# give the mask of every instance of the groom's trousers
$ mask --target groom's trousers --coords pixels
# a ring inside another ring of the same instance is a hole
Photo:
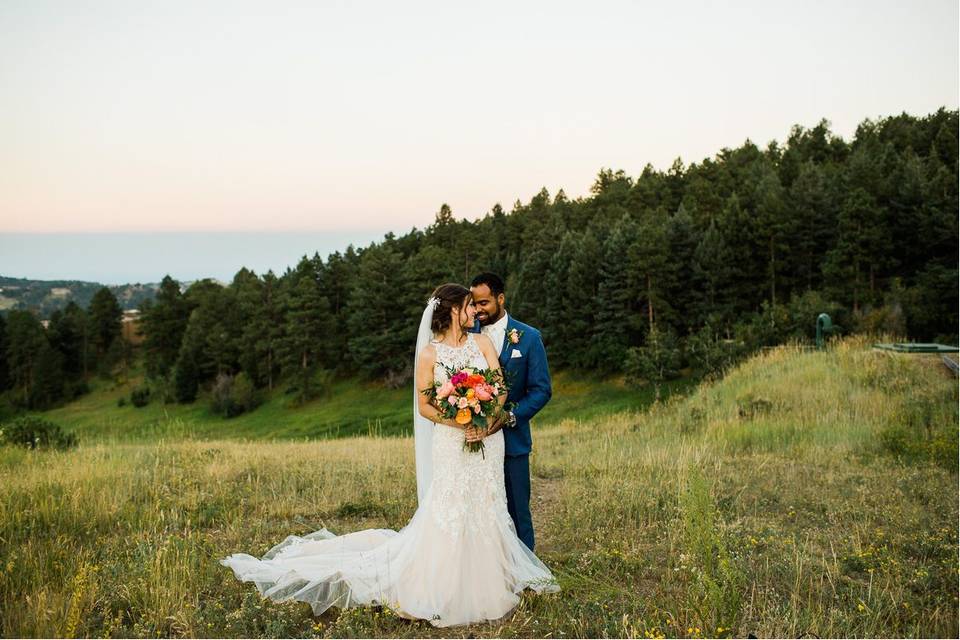
[[[515,456],[506,455],[504,459],[504,471],[507,500],[509,514],[515,525],[518,537],[532,552],[534,548],[534,532],[529,502],[531,493],[530,485],[529,454]]]

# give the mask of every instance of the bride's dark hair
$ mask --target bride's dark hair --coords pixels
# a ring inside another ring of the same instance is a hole
[[[455,307],[463,308],[466,298],[471,295],[470,290],[463,286],[455,283],[446,283],[436,288],[430,297],[439,299],[439,303],[434,310],[431,326],[434,335],[443,333],[451,326],[451,310]]]

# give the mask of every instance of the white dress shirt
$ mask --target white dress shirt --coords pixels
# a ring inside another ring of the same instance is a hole
[[[483,326],[481,332],[490,338],[494,345],[499,357],[502,350],[506,330],[508,321],[508,314],[504,311],[504,315],[496,322],[492,324]]]

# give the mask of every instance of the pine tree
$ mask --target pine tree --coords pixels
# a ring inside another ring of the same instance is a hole
[[[260,312],[255,316],[262,329],[258,334],[258,338],[255,346],[258,356],[258,369],[265,377],[266,385],[269,390],[273,389],[280,375],[280,368],[278,352],[284,333],[282,294],[282,285],[271,269],[263,276],[263,293]]]
[[[701,235],[694,222],[694,217],[688,210],[689,205],[681,204],[676,213],[668,219],[666,225],[667,253],[665,257],[664,284],[662,288],[669,308],[660,313],[661,318],[668,320],[672,326],[681,327],[688,333],[694,330],[695,324],[694,308],[700,295],[696,290],[693,271],[695,250],[699,243]]]
[[[785,239],[791,235],[791,230],[785,213],[783,191],[779,178],[773,166],[766,162],[756,164],[757,173],[751,199],[756,223],[755,229],[765,258],[765,273],[770,303],[777,304],[778,275],[782,269],[781,263],[789,261],[785,254],[790,249]]]
[[[102,287],[93,296],[88,311],[91,341],[94,349],[99,367],[113,341],[122,334],[122,320],[123,312],[115,296],[107,287]],[[108,371],[100,370],[104,374],[110,373]]]
[[[64,391],[63,356],[45,337],[40,343],[40,350],[36,357],[34,375],[34,380],[30,395],[29,406],[35,409],[44,409],[52,407],[64,398]]]
[[[3,315],[0,315],[0,393],[11,388],[11,383],[10,370],[8,362],[8,355],[9,339],[7,325],[7,321]]]
[[[543,279],[549,268],[562,238],[563,230],[556,220],[541,227],[524,249],[522,261],[512,292],[508,297],[511,312],[519,319],[534,326],[542,326],[547,300],[547,293],[543,285]]]
[[[670,263],[670,247],[667,216],[660,210],[647,211],[641,218],[639,228],[635,231],[625,254],[629,275],[628,286],[633,295],[636,304],[643,312],[646,319],[647,331],[651,330],[662,316],[665,323],[669,323],[675,316],[669,298],[669,292],[673,286],[673,269]]]
[[[567,288],[570,266],[577,241],[576,235],[568,231],[562,238],[557,251],[552,258],[548,271],[544,274],[543,285],[546,297],[544,312],[539,327],[552,365],[562,367],[569,364],[568,333],[570,312],[581,312],[572,310],[568,305],[569,299]]]
[[[594,351],[592,347],[592,336],[596,331],[596,319],[598,311],[598,290],[600,279],[598,268],[603,257],[604,241],[596,225],[589,225],[583,234],[576,238],[576,242],[573,246],[565,289],[564,304],[565,308],[563,337],[557,349],[563,349],[566,354],[565,358],[572,367],[589,369],[595,366]]]
[[[636,292],[632,287],[634,278],[626,256],[637,241],[638,231],[636,224],[625,214],[612,229],[604,244],[599,269],[599,283],[596,304],[597,308],[595,330],[592,339],[592,360],[598,369],[608,373],[622,370],[627,350],[638,338],[638,326],[641,320],[636,317]]]
[[[728,293],[732,275],[732,254],[715,222],[711,222],[694,251],[693,273],[697,284],[696,289],[699,293],[694,313],[698,326],[705,324],[712,315],[720,324],[731,323],[733,313],[728,297]]]
[[[242,267],[234,276],[231,285],[234,293],[237,310],[242,322],[237,342],[238,348],[238,362],[240,370],[245,373],[255,386],[260,387],[266,384],[266,372],[261,367],[264,356],[259,347],[263,335],[269,330],[264,302],[264,284],[255,272]]]
[[[179,282],[167,275],[163,279],[152,304],[141,306],[140,328],[144,336],[143,349],[147,372],[149,377],[162,377],[167,375],[177,360],[181,344],[190,314],[191,308],[181,293]]]
[[[301,274],[291,287],[285,300],[284,334],[277,346],[281,368],[285,376],[290,376],[295,382],[298,393],[298,400],[302,403],[314,397],[317,391],[314,384],[314,379],[322,364],[323,343],[334,329],[334,320],[329,311],[329,302],[323,297],[318,283],[312,271]]]
[[[47,332],[51,345],[62,354],[63,373],[66,377],[72,379],[81,379],[84,375],[84,325],[87,321],[85,312],[72,299],[63,310],[55,310],[50,317]]]
[[[7,362],[15,401],[19,406],[33,408],[40,382],[39,377],[41,371],[41,358],[46,356],[49,345],[43,327],[38,319],[30,312],[12,309],[7,316]]]
[[[889,248],[889,238],[882,220],[882,212],[868,193],[863,188],[857,188],[848,195],[843,204],[838,221],[838,241],[826,257],[824,268],[826,276],[832,280],[831,289],[839,292],[850,302],[855,313],[859,311],[866,298],[872,300],[875,293],[875,282],[876,274]]]
[[[809,159],[799,167],[797,175],[790,187],[787,202],[788,210],[786,214],[794,219],[790,242],[793,247],[793,255],[787,270],[793,273],[794,287],[812,290],[819,285],[820,265],[827,247],[834,243],[835,226],[831,220],[834,207],[826,175],[823,169]]]
[[[206,358],[213,363],[214,376],[222,374],[231,375],[239,370],[240,344],[244,323],[239,306],[236,301],[236,289],[232,287],[219,287],[210,291],[212,295],[204,300],[201,310],[205,319],[205,350]]]
[[[192,353],[187,350],[177,360],[173,371],[174,389],[175,397],[178,403],[185,404],[194,402],[197,396],[199,388],[199,370]]]
[[[402,255],[387,248],[372,246],[362,254],[348,303],[349,325],[349,348],[352,358],[360,372],[368,376],[389,380],[394,385],[412,375],[413,352],[417,324],[425,301],[414,300],[407,282]]]

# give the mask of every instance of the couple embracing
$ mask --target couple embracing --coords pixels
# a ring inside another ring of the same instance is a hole
[[[503,282],[496,274],[485,273],[474,278],[470,289],[453,283],[438,286],[423,312],[417,341],[414,389],[414,420],[419,507],[402,530],[372,529],[336,536],[325,529],[303,536],[289,536],[260,559],[246,554],[234,554],[220,561],[241,580],[254,582],[262,595],[278,601],[292,599],[308,602],[316,615],[330,607],[382,605],[409,619],[424,619],[440,627],[499,619],[512,611],[525,587],[540,592],[560,590],[552,573],[534,554],[534,534],[530,512],[529,455],[532,443],[529,422],[551,397],[551,385],[544,347],[539,332],[506,314]],[[491,379],[506,379],[510,390],[492,398],[498,410],[481,413],[475,400],[471,406],[484,417],[467,422],[447,417],[433,395],[420,392],[449,384],[451,371],[482,371]]]

